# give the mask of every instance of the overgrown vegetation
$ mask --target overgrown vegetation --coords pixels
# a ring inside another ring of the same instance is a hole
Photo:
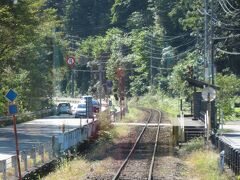
[[[145,95],[146,96],[141,96],[134,98],[130,101],[130,105],[132,106],[141,107],[151,108],[161,110],[166,112],[169,113],[170,116],[176,117],[179,113],[179,99],[177,98],[172,98],[159,91],[155,94],[154,95],[150,93]]]
[[[0,3],[0,23],[1,27],[0,36],[1,43],[0,48],[1,72],[0,93],[5,95],[9,88],[14,88],[19,94],[17,103],[20,111],[34,111],[51,106],[51,96],[69,96],[72,88],[71,81],[71,68],[67,67],[65,60],[67,56],[74,56],[76,60],[74,79],[75,95],[91,94],[98,97],[101,91],[102,96],[108,94],[106,88],[101,87],[108,79],[113,82],[112,94],[119,94],[119,84],[116,72],[119,67],[125,70],[124,80],[125,90],[127,97],[142,96],[146,93],[159,91],[168,96],[175,98],[179,97],[183,99],[191,97],[192,90],[186,80],[187,76],[199,80],[204,80],[204,48],[202,40],[204,36],[204,17],[203,13],[204,3],[200,0],[142,0],[140,4],[137,0],[124,1],[116,0],[100,0],[92,1],[78,0],[74,1],[62,0],[32,0],[18,1],[15,5],[13,1],[3,0]],[[214,37],[226,37],[214,41],[216,51],[214,58],[218,75],[217,85],[224,89],[224,93],[232,87],[239,83],[239,70],[240,64],[236,53],[239,48],[239,38],[237,28],[239,24],[239,13],[234,11],[240,7],[239,1],[233,0],[228,3],[229,7],[227,11],[218,2],[213,2],[215,21],[214,25]],[[227,117],[231,116],[233,112],[229,105],[233,102],[235,95],[227,92],[228,96],[224,97],[219,90],[218,106],[223,110]],[[6,103],[3,96],[0,96],[0,114],[7,114]],[[101,67],[103,74],[101,83],[97,72]],[[229,76],[223,73],[225,68],[229,69]],[[189,66],[193,67],[193,73],[189,72]]]
[[[100,113],[99,118],[100,128],[99,132],[99,136],[95,143],[91,144],[91,146],[88,150],[89,152],[83,156],[81,156],[75,157],[75,159],[71,161],[64,161],[56,171],[51,173],[45,178],[43,179],[50,180],[59,180],[57,179],[68,180],[70,176],[72,180],[80,178],[86,176],[89,172],[90,174],[93,168],[95,172],[104,173],[106,170],[103,165],[101,161],[102,160],[107,159],[111,159],[106,152],[107,149],[115,143],[115,142],[123,137],[126,137],[130,131],[130,127],[126,126],[113,127],[109,122],[108,113],[104,112],[106,113]]]
[[[213,150],[211,149],[206,149],[205,143],[204,142],[204,138],[196,138],[186,143],[188,144],[184,146],[180,149],[180,153],[182,156],[182,158],[190,169],[190,171],[186,172],[185,173],[187,177],[198,177],[198,179],[208,179],[225,180],[229,179],[229,180],[233,178],[231,174],[225,172],[224,171],[222,175],[220,172],[219,165],[219,154]]]

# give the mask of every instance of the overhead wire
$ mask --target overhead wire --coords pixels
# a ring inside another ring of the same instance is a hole
[[[177,57],[178,58],[190,52],[197,47],[194,46],[181,53],[177,54],[173,56],[169,56],[166,58],[176,58]],[[161,60],[165,58],[160,57],[156,57],[152,56],[150,57],[154,60]]]
[[[164,68],[153,66],[151,66],[152,68],[162,70],[172,70],[174,68]]]
[[[223,22],[215,17],[212,17],[212,18],[217,26],[218,27],[222,29],[225,29],[233,31],[239,31],[240,29],[240,28],[232,28],[237,25],[228,24]],[[205,13],[209,16],[211,17],[211,14],[210,14],[204,10],[205,11],[201,11],[199,8],[198,11],[201,15],[204,15]],[[220,26],[218,25],[230,26],[232,27],[226,27]]]
[[[155,46],[151,44],[147,44],[143,47],[145,47],[152,51],[145,51],[151,54],[161,54],[163,49],[165,48],[161,48],[157,46]],[[168,51],[165,51],[167,52],[165,53],[170,52],[177,49],[181,47],[183,47],[187,45],[192,43],[193,42],[197,40],[197,39],[194,38],[194,39],[187,42],[178,46],[169,46],[173,48]]]
[[[167,41],[172,41],[177,39],[182,38],[186,36],[189,36],[189,33],[184,33],[184,34],[176,36],[165,36],[167,35],[160,36],[152,36],[148,34],[146,34],[147,39],[148,38],[151,38],[151,40],[162,42],[162,41],[169,42]],[[166,38],[164,39],[159,39],[160,38]],[[156,40],[157,37],[159,38],[157,39]]]
[[[226,5],[224,0],[218,0],[218,2],[225,13],[228,14],[236,15],[237,14],[233,12],[229,9],[228,9],[227,5]]]
[[[240,55],[240,52],[230,52],[225,50],[219,49],[221,48],[216,48],[216,50],[225,54],[234,55]]]
[[[225,0],[230,7],[236,11],[239,11],[240,9],[235,8],[228,0]]]
[[[232,35],[220,37],[215,37],[212,39],[216,40],[220,40],[224,39],[233,38],[240,37],[240,34],[234,34],[236,35]]]

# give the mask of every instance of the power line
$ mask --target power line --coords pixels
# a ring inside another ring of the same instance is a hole
[[[228,14],[236,15],[237,13],[234,12],[230,10],[227,6],[225,1],[223,0],[218,0],[218,2],[225,13]]]
[[[234,55],[240,55],[240,52],[231,52],[223,50],[219,48],[216,48],[216,50],[225,54]]]
[[[240,9],[235,8],[228,0],[226,0],[226,1],[230,7],[236,11],[239,11]]]
[[[190,52],[197,47],[194,46],[190,48],[183,52],[173,56],[169,56],[166,58],[173,58],[177,57],[178,58]],[[165,58],[160,57],[162,58],[158,57],[156,57],[152,56],[153,60],[161,60]]]
[[[214,20],[216,26],[217,24],[217,27],[224,29],[235,31],[239,31],[240,29],[240,28],[232,28],[232,27],[237,25],[228,24],[223,22],[217,18],[216,17],[212,17],[213,21]],[[199,13],[203,15],[205,14],[211,17],[211,13],[210,15],[209,13],[205,11],[203,12],[199,9],[198,8]],[[221,25],[228,26],[232,26],[230,27],[224,27]]]
[[[173,48],[171,49],[170,50],[165,52],[166,53],[167,53],[177,49],[181,47],[183,47],[197,40],[198,39],[194,39],[190,41],[185,43],[178,46],[173,47],[175,46],[168,46]],[[163,49],[165,48],[158,48],[160,47],[156,48],[158,49],[154,48],[148,46],[144,46],[147,48],[156,52],[153,52],[145,51],[152,54],[161,54]]]
[[[163,42],[173,41],[174,40],[185,37],[185,36],[189,36],[189,33],[186,33],[181,35],[175,36],[168,36],[164,35],[162,36],[156,36],[154,37],[147,34],[146,33],[146,37],[152,39],[156,41]],[[156,39],[156,37],[161,38],[169,38],[167,39]]]
[[[172,70],[174,68],[162,68],[154,66],[151,66],[152,68],[162,70]]]
[[[224,39],[233,38],[240,37],[240,34],[234,34],[236,35],[231,35],[222,37],[218,37],[212,38],[215,40],[220,40]]]

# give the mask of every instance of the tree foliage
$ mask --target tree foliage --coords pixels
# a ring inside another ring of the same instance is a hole
[[[66,66],[65,60],[67,56],[75,56],[76,60],[75,72],[76,94],[84,94],[88,93],[97,94],[101,85],[99,69],[101,70],[104,89],[106,90],[106,80],[113,80],[113,89],[117,91],[119,84],[116,72],[118,68],[123,68],[125,72],[125,90],[128,95],[141,95],[148,91],[150,86],[172,96],[190,96],[191,90],[186,82],[188,65],[194,68],[194,78],[204,81],[204,2],[200,0],[141,0],[84,0],[20,0],[15,5],[11,1],[3,0],[0,3],[0,41],[0,53],[1,93],[5,93],[10,88],[15,88],[19,93],[19,103],[22,109],[37,109],[43,107],[45,102],[40,103],[39,99],[45,99],[51,97],[55,94],[60,95],[70,95],[71,69]],[[226,1],[226,5],[214,1],[213,10],[209,7],[206,14],[209,19],[213,11],[214,56],[217,72],[221,72],[224,69],[229,68],[235,79],[228,80],[234,83],[238,78],[240,64],[238,60],[240,50],[239,42],[239,15],[240,3],[236,0]],[[225,81],[228,77],[219,75],[217,81]],[[4,101],[2,97],[0,106],[3,107]],[[219,98],[224,99],[220,93]]]

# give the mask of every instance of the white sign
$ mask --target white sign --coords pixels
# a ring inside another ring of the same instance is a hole
[[[210,101],[208,100],[213,101],[216,97],[216,92],[214,88],[210,87],[205,87],[202,92],[202,98],[206,101]]]
[[[68,65],[72,67],[73,65],[74,67],[75,62],[75,58],[73,57],[67,57],[67,60],[66,61]]]

